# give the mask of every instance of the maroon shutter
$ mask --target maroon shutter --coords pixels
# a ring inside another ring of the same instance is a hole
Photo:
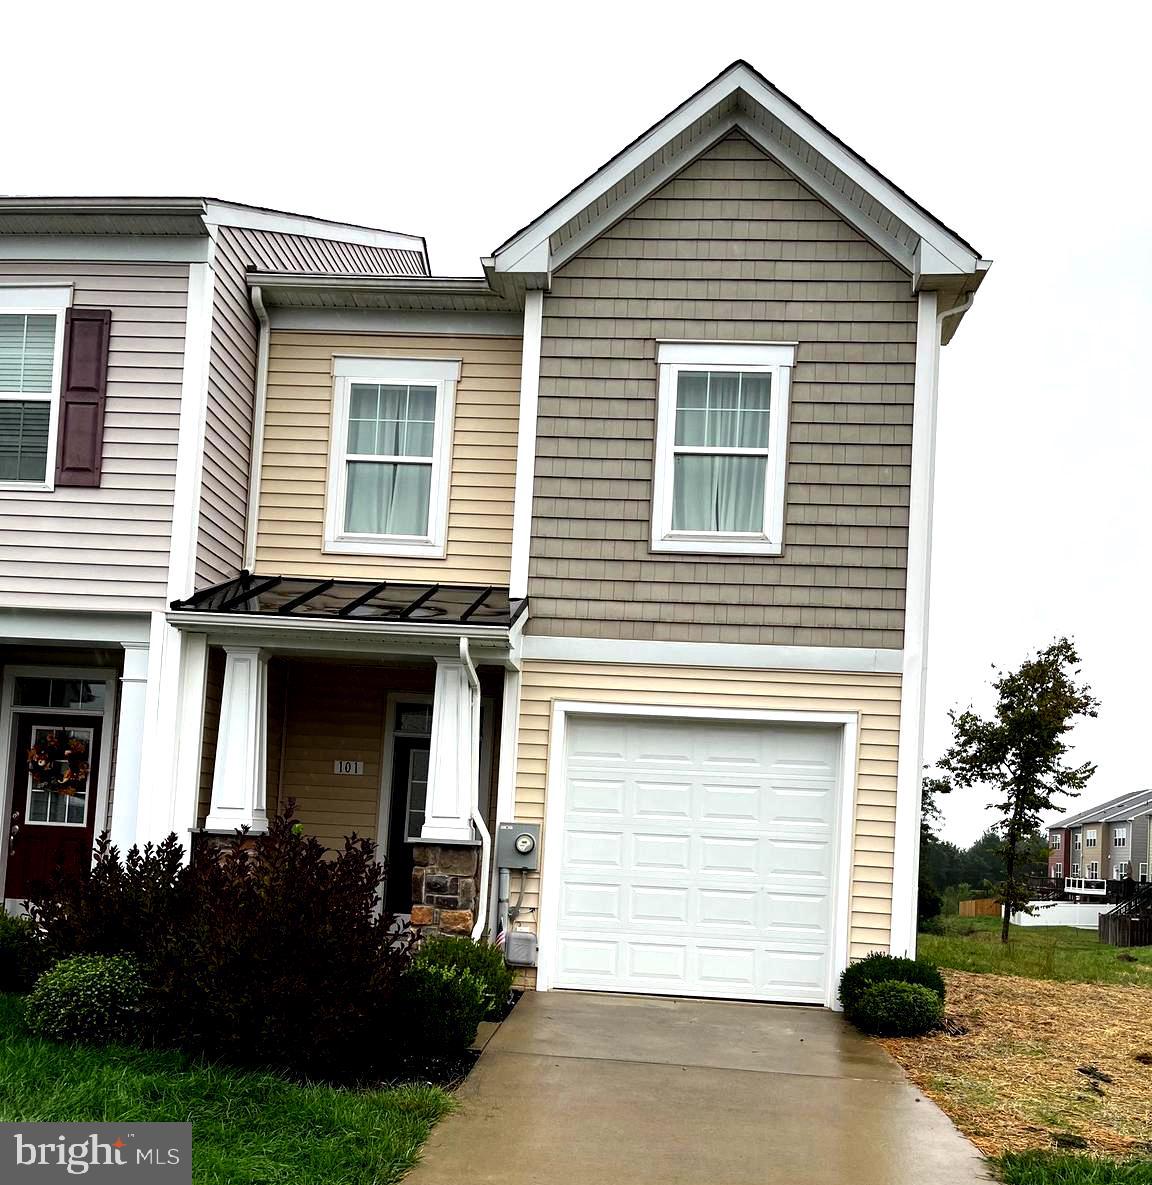
[[[100,486],[111,313],[108,309],[70,308],[66,314],[63,351],[61,401],[58,432],[56,484],[64,486]]]

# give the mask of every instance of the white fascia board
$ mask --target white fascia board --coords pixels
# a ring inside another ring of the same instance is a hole
[[[42,260],[49,261],[82,261],[188,263],[206,262],[211,250],[208,236],[64,235],[0,235],[0,261]]]
[[[526,660],[699,667],[712,667],[724,669],[771,669],[896,674],[902,671],[902,651],[894,649],[679,642],[652,640],[628,640],[526,635],[522,643],[522,658]]]
[[[496,268],[503,271],[543,271],[541,249],[546,248],[552,234],[618,183],[666,143],[674,139],[728,97],[740,90],[808,143],[828,161],[935,248],[955,272],[974,273],[980,260],[971,250],[792,103],[741,63],[720,77],[636,142],[633,146],[605,166],[496,253]],[[855,226],[858,218],[872,227],[868,237],[875,241],[880,229],[857,210],[853,218],[843,195],[825,182],[815,191]],[[735,123],[764,146],[765,134],[748,120],[736,118]],[[647,195],[643,186],[629,193],[626,200],[629,207]],[[784,147],[772,140],[771,154],[780,158]],[[805,168],[801,180],[818,176]],[[559,258],[547,261],[551,268],[558,266]]]
[[[257,634],[286,646],[296,646],[295,639],[318,638],[330,644],[344,638],[351,647],[362,647],[372,639],[403,641],[444,646],[458,652],[460,637],[468,638],[470,644],[507,650],[509,642],[508,626],[463,626],[453,627],[354,620],[271,616],[258,614],[199,612],[192,610],[175,610],[166,613],[169,624],[179,629],[206,632],[215,637],[245,638]]]
[[[150,618],[148,613],[131,614],[118,612],[21,608],[0,608],[0,642],[52,641],[118,645],[127,642],[145,642],[149,639]]]
[[[331,241],[351,243],[381,248],[417,251],[427,260],[424,237],[337,223],[293,214],[262,210],[210,199],[206,204],[205,219],[206,224],[293,234]]]
[[[270,307],[268,311],[271,328],[275,330],[316,331],[498,337],[520,337],[522,333],[522,315],[516,312],[496,312],[441,310],[406,310],[282,307]]]

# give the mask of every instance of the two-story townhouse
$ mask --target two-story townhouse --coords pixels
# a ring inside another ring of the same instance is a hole
[[[0,664],[2,668],[0,809],[10,825],[0,852],[6,899],[13,905],[59,860],[74,867],[89,855],[95,832],[108,828],[121,847],[168,828],[171,819],[150,823],[140,816],[165,803],[176,764],[171,688],[182,665],[182,638],[164,619],[169,601],[241,568],[246,518],[260,310],[249,299],[245,273],[253,265],[418,276],[428,271],[423,239],[201,198],[138,199],[0,198]]]
[[[539,937],[536,985],[834,1003],[837,974],[852,955],[913,949],[938,363],[989,263],[746,64],[735,63],[484,259],[484,278],[391,277],[262,266],[247,274],[253,303],[264,310],[244,570],[178,598],[166,620],[181,637],[182,662],[170,691],[179,765],[142,835],[255,826],[292,798],[305,828],[332,842],[351,830],[377,838],[389,861],[388,904],[418,922],[476,934],[496,924],[493,830],[505,823],[542,825],[540,859],[511,878],[518,922]]]

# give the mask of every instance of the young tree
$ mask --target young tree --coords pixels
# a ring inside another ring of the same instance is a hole
[[[1089,762],[1073,767],[1065,761],[1069,746],[1065,738],[1078,719],[1097,716],[1099,704],[1087,684],[1079,683],[1079,657],[1072,642],[1063,637],[1024,662],[1017,671],[1001,674],[992,683],[998,699],[991,719],[982,718],[971,707],[963,712],[950,711],[953,743],[935,767],[943,773],[933,790],[989,786],[998,796],[988,807],[1001,815],[996,825],[1002,841],[1004,880],[999,900],[1003,903],[1002,943],[1008,941],[1011,913],[1028,911],[1027,871],[1029,841],[1039,829],[1041,815],[1054,809],[1056,796],[1077,796],[1097,768]]]

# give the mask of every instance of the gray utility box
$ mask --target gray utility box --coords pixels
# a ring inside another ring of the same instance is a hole
[[[498,868],[526,870],[535,870],[539,867],[540,825],[536,823],[502,822],[497,825],[495,852],[495,861]]]
[[[505,959],[508,964],[519,966],[532,966],[536,964],[537,942],[535,934],[527,930],[512,930],[504,934],[505,952]]]

